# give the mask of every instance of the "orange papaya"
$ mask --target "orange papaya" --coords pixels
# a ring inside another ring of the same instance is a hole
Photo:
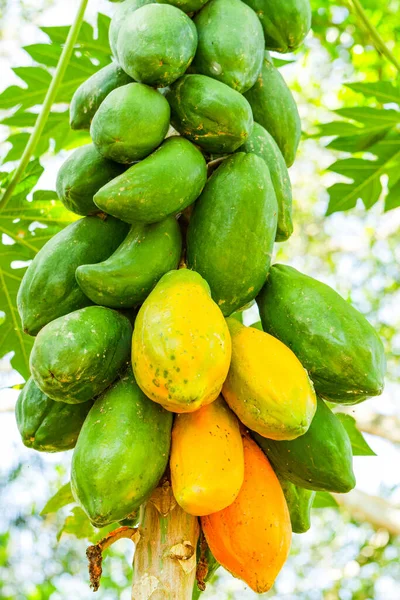
[[[264,593],[270,589],[289,555],[292,534],[290,516],[284,495],[278,479],[265,456],[253,440],[245,433],[243,436],[245,469],[244,474],[244,482],[236,499],[231,505],[223,510],[201,518],[201,525],[208,544],[213,555],[218,562],[235,576],[241,579],[257,593]]]
[[[187,513],[197,516],[206,515],[224,509],[235,500],[243,483],[244,471],[243,445],[238,420],[220,396],[216,401],[192,413],[178,414],[175,420],[172,432],[172,445],[170,465],[173,492],[178,503]]]

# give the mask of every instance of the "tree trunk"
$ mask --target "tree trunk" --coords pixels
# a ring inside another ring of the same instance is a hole
[[[186,513],[177,505],[170,484],[167,480],[156,489],[144,508],[140,528],[140,538],[136,546],[133,564],[133,577],[132,600],[191,600],[196,572],[196,550],[199,533],[198,519]]]

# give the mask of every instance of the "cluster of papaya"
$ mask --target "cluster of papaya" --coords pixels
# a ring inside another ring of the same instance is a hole
[[[58,171],[57,192],[66,207],[82,217],[51,238],[26,270],[18,295],[18,307],[25,332],[36,337],[30,358],[31,376],[17,402],[17,420],[24,444],[37,450],[55,452],[75,448],[72,460],[72,493],[96,527],[136,517],[139,508],[149,497],[168,467],[176,500],[185,511],[200,518],[202,529],[214,559],[261,594],[270,588],[288,555],[292,532],[307,531],[315,490],[344,493],[355,487],[350,440],[343,426],[324,401],[351,405],[382,392],[385,362],[381,340],[367,320],[330,287],[285,265],[270,265],[274,243],[288,239],[292,233],[291,190],[288,167],[293,163],[300,137],[300,120],[293,97],[267,51],[290,52],[301,44],[310,27],[309,0],[159,0],[126,0],[117,8],[109,31],[114,60],[77,89],[71,104],[71,127],[90,130],[93,144],[75,150]],[[256,299],[262,323],[245,327],[237,313]]]

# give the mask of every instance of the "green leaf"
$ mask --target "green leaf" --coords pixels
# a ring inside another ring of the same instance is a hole
[[[72,494],[70,482],[68,482],[59,489],[47,502],[40,514],[43,516],[56,512],[62,508],[70,504],[75,503],[74,498]]]
[[[338,508],[339,506],[335,499],[329,492],[325,492],[317,491],[314,500],[313,504],[313,508],[319,509],[322,508]]]
[[[88,517],[80,507],[74,507],[69,515],[66,519],[63,525],[57,535],[58,542],[63,534],[68,534],[73,535],[79,539],[87,539],[92,543],[96,543],[106,536],[109,533],[120,526],[118,523],[114,523],[100,529],[95,528],[91,523]]]
[[[384,212],[387,212],[396,208],[400,206],[400,183],[399,180],[396,184],[389,188],[389,192],[385,199],[385,203]]]
[[[392,110],[384,110],[384,109],[362,106],[360,107],[344,108],[336,110],[335,113],[344,118],[354,120],[366,125],[374,126],[382,126],[395,125],[400,123],[400,111]]]
[[[336,415],[342,423],[346,430],[351,442],[353,454],[355,456],[376,456],[375,452],[370,448],[362,434],[357,428],[355,419],[351,416],[340,412],[339,413],[335,413]]]
[[[382,103],[393,103],[400,104],[400,89],[391,82],[385,81],[370,83],[351,83],[346,85],[349,89],[362,94],[366,97],[374,97]]]

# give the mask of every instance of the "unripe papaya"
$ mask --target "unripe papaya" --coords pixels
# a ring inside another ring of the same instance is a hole
[[[129,368],[126,374],[96,400],[82,428],[72,459],[71,485],[74,496],[95,526],[100,527],[128,518],[133,518],[137,509],[146,500],[158,483],[168,463],[171,435],[172,415],[156,404],[150,401],[139,389]]]
[[[231,342],[229,332],[221,311],[211,298],[210,290],[207,283],[198,273],[184,269],[172,271],[163,276],[140,308],[135,324],[132,345],[132,363],[136,381],[146,395],[154,401],[175,412],[192,412],[212,402],[218,397],[227,374],[231,356]]]
[[[246,92],[245,97],[251,106],[255,121],[261,125],[272,135],[279,147],[284,157],[286,163],[289,168],[294,162],[301,135],[301,123],[296,103],[291,92],[281,74],[272,63],[267,54],[256,82],[252,88]]]
[[[37,386],[31,377],[26,383],[17,400],[15,410],[17,425],[24,445],[41,452],[57,452],[64,451],[74,448],[80,431],[86,417],[92,405],[91,401],[79,404],[54,401],[44,394]]]
[[[80,85],[73,95],[70,106],[70,125],[73,130],[90,129],[91,122],[100,105],[110,92],[119,87],[132,82],[132,79],[124,72],[120,66],[115,63],[112,63],[102,68]]]
[[[141,223],[155,223],[183,210],[198,198],[207,180],[207,169],[205,160],[201,152],[190,141],[177,136],[173,136],[164,141],[158,149],[142,161],[132,166],[124,173],[99,190],[95,197],[95,204],[109,214],[117,215],[124,221],[134,224]]]
[[[137,224],[132,226],[125,240],[109,259],[95,265],[81,265],[76,271],[76,279],[83,292],[96,304],[113,308],[120,308],[135,307],[143,302],[159,279],[170,270],[177,268],[180,260],[182,243],[179,225],[174,217],[170,217],[164,221],[150,225]]]
[[[292,214],[292,189],[288,170],[283,156],[273,137],[258,123],[254,123],[253,131],[244,145],[239,148],[239,152],[253,153],[259,156],[264,160],[268,167],[275,192],[278,205],[278,218],[277,231],[275,241],[280,242],[286,241],[291,235],[293,231]]]
[[[58,197],[67,209],[77,214],[86,216],[100,212],[98,206],[93,202],[93,198],[100,188],[101,188],[111,180],[121,174],[125,169],[122,165],[106,159],[98,152],[94,145],[89,144],[75,150],[60,167],[57,178],[56,186]]]
[[[276,473],[280,482],[287,504],[289,510],[292,529],[293,533],[301,534],[309,530],[311,525],[311,511],[316,493],[315,491],[307,489],[297,486],[279,474],[279,470]]]
[[[128,232],[129,228],[127,224],[112,217],[89,216],[74,222],[51,238],[36,255],[24,275],[17,296],[17,304],[22,323],[23,330],[30,335],[36,335],[42,327],[57,318],[91,304],[89,298],[83,293],[75,279],[75,271],[80,264],[93,264],[107,259],[119,246]]]
[[[232,358],[228,376],[223,387],[223,395],[228,404],[246,426],[263,436],[276,440],[291,440],[305,433],[309,428],[316,410],[316,398],[312,385],[304,368],[290,349],[273,337],[257,329],[244,326],[234,319],[229,318],[227,321],[232,340]]]
[[[189,224],[187,239],[187,260],[189,268],[198,271],[210,285],[212,296],[224,315],[228,316],[256,297],[267,279],[276,232],[278,208],[275,193],[268,169],[262,159],[254,154],[238,153],[226,159],[212,175],[195,205]]]
[[[52,399],[64,402],[84,402],[93,398],[105,390],[115,379],[128,362],[132,330],[129,320],[120,313],[104,307],[90,306],[56,319],[44,327],[37,336],[30,357],[30,365],[33,378],[40,389]]]
[[[118,36],[122,25],[126,20],[134,11],[143,6],[154,2],[154,0],[125,0],[122,4],[116,8],[110,23],[109,32],[109,42],[113,56],[118,59],[117,48]]]
[[[264,329],[290,347],[308,371],[318,394],[322,397],[333,402],[348,404],[357,403],[371,396],[380,395],[383,389],[386,365],[383,345],[377,333],[364,316],[327,285],[303,274],[291,267],[278,264],[271,268],[267,282],[257,300]]]
[[[256,444],[251,438],[246,435],[243,438],[245,467],[244,482],[237,498],[231,505],[223,510],[201,518],[202,528],[211,551],[216,560],[236,577],[240,578],[257,593],[267,592],[272,586],[289,553],[291,541],[291,528],[289,512],[281,486],[270,464]]]
[[[239,0],[210,0],[194,19],[198,34],[198,46],[193,65],[197,72],[214,78],[243,93],[253,86],[261,69],[264,55],[265,42],[262,27],[254,11]]]
[[[170,115],[170,109],[165,97],[153,89],[140,83],[132,83],[120,87],[112,91],[101,104],[92,121],[90,131],[93,142],[99,151],[104,157],[123,164],[129,164],[144,158],[159,146],[168,132]]]
[[[228,153],[233,152],[246,141],[252,130],[253,124],[253,116],[249,102],[238,92],[221,82],[203,75],[189,74],[182,77],[172,85],[166,96],[171,108],[171,122],[173,126],[179,133],[210,153]]]
[[[352,447],[347,433],[342,423],[322,400],[318,398],[317,409],[313,420],[307,432],[303,435],[294,440],[288,441],[267,439],[256,434],[255,439],[272,463],[274,467],[282,476],[296,485],[303,487],[307,489],[340,493],[346,493],[353,489],[356,483],[353,471]]]
[[[199,11],[209,0],[156,0],[161,4],[169,4],[174,6],[180,9],[186,13],[191,13]]]
[[[243,483],[244,471],[243,444],[237,419],[221,397],[210,404],[190,413],[177,415],[173,427],[170,465],[173,493],[179,505],[189,514],[200,516],[211,514],[229,506],[236,498]]]
[[[121,25],[117,41],[117,51],[118,61],[126,73],[136,81],[153,86],[166,87],[183,75],[192,61],[196,51],[198,38],[196,28],[193,22],[185,13],[174,6],[161,4],[147,4],[130,13]]]

